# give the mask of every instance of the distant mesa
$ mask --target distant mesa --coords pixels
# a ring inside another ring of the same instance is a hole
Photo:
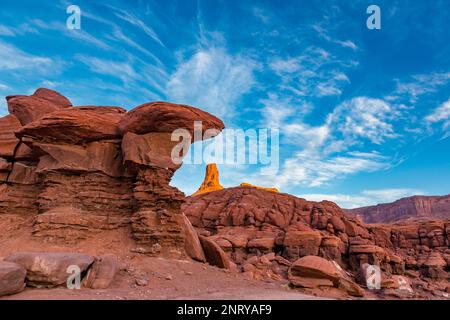
[[[276,188],[268,188],[257,186],[247,183],[241,183],[240,186],[243,187],[250,187],[255,188],[259,190],[264,190],[266,191],[278,193],[280,191]]]
[[[200,187],[192,196],[197,196],[201,194],[207,193],[224,189],[224,187],[220,183],[219,178],[219,174],[216,163],[207,164],[205,177],[203,182]],[[266,191],[278,193],[278,189],[274,188],[267,188],[253,185],[249,183],[241,183],[239,187],[248,187]]]
[[[450,195],[444,196],[416,196],[399,199],[395,202],[353,209],[345,210],[346,214],[353,217],[357,217],[366,223],[395,223],[400,221],[413,220],[423,220],[446,219],[450,219]]]

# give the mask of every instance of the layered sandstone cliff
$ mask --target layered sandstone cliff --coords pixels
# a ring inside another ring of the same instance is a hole
[[[123,108],[111,106],[73,106],[67,98],[52,90],[38,89],[32,96],[7,96],[9,115],[0,119],[0,216],[17,215],[33,217],[33,236],[48,241],[74,242],[93,236],[103,230],[128,229],[136,243],[147,253],[166,253],[172,255],[183,255],[185,243],[184,228],[180,208],[184,200],[184,194],[168,184],[180,164],[172,161],[172,149],[180,141],[172,141],[171,134],[175,129],[184,129],[193,134],[195,121],[202,121],[202,130],[214,129],[219,133],[224,127],[222,121],[207,113],[193,107],[160,102],[144,104],[128,112]]]
[[[367,223],[390,223],[408,219],[411,220],[422,220],[445,219],[450,219],[450,195],[445,196],[415,196],[401,199],[391,203],[382,204],[354,209],[344,210],[348,215],[360,218]]]

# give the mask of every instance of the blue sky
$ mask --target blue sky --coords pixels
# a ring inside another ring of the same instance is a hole
[[[0,16],[0,95],[31,93],[40,86],[52,88],[66,95],[76,105],[117,105],[130,109],[144,102],[162,100],[194,105],[221,117],[228,128],[280,128],[280,171],[270,176],[261,176],[259,165],[219,166],[223,186],[234,186],[244,181],[270,187],[313,200],[330,199],[347,208],[384,202],[414,194],[449,194],[450,187],[450,30],[448,23],[450,8],[448,1],[298,1],[220,1],[216,0],[176,1],[98,1],[8,1],[3,1]],[[203,179],[205,165],[184,165],[176,174],[173,184],[189,194],[195,191]],[[381,7],[382,30],[368,30],[366,9],[371,3]],[[82,9],[81,30],[68,30],[66,9],[72,3]],[[0,114],[6,114],[6,103],[1,101]]]

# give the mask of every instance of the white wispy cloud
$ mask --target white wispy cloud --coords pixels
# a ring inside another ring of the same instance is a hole
[[[283,127],[287,130],[285,126],[288,120],[288,119],[301,117],[309,113],[313,106],[308,102],[296,99],[291,95],[283,95],[273,92],[268,92],[266,97],[259,100],[259,101],[263,108],[261,113],[262,117],[261,122],[261,126],[267,128],[279,128]]]
[[[68,29],[66,25],[62,22],[58,21],[44,21],[37,19],[30,21],[35,27],[44,30],[56,31],[66,36],[79,41],[81,43],[86,43],[102,49],[107,50],[111,49],[110,45],[105,42],[104,40],[97,37],[88,32],[84,29],[76,30],[72,30]]]
[[[398,199],[415,195],[422,195],[426,194],[422,190],[405,188],[392,188],[389,189],[365,190],[356,194],[315,194],[309,193],[296,195],[302,198],[313,201],[321,201],[326,200],[335,202],[342,208],[350,209],[374,205],[382,203],[386,203],[394,201]]]
[[[322,24],[318,23],[313,25],[312,24],[312,29],[316,31],[320,37],[321,37],[325,40],[332,43],[337,44],[343,47],[352,49],[353,50],[358,50],[358,47],[353,41],[349,40],[341,40],[335,37],[331,36],[329,30],[326,29]]]
[[[0,99],[0,117],[7,115],[9,113],[8,110],[6,103],[6,102],[4,99]]]
[[[315,156],[308,152],[299,152],[295,157],[287,160],[282,173],[284,185],[279,185],[280,188],[290,184],[293,185],[305,185],[309,187],[318,187],[337,179],[342,179],[350,175],[363,172],[372,172],[389,168],[391,165],[388,158],[376,153],[371,153],[364,156],[350,153],[326,157],[318,155]]]
[[[13,29],[9,27],[4,25],[0,25],[0,36],[15,36],[15,33]]]
[[[350,61],[338,59],[330,53],[322,48],[314,46],[309,46],[304,50],[302,54],[294,57],[288,57],[284,58],[276,56],[269,61],[269,68],[280,77],[281,81],[279,88],[287,91],[298,96],[311,96],[315,97],[334,96],[340,96],[343,88],[351,82],[345,72],[348,69],[354,67],[354,63]]]
[[[10,89],[10,86],[3,84],[0,83],[0,90],[3,91]]]
[[[0,70],[9,71],[13,71],[17,70],[24,71],[31,71],[36,72],[40,74],[53,73],[58,72],[61,66],[59,62],[51,59],[52,58],[38,56],[27,53],[18,48],[13,45],[0,40]]]
[[[116,60],[106,59],[92,56],[76,54],[75,59],[87,65],[92,72],[102,75],[110,76],[121,80],[125,87],[132,90],[136,93],[145,93],[145,96],[161,97],[166,94],[164,84],[168,81],[168,76],[164,68],[149,64],[137,58],[135,58]]]
[[[175,71],[171,76],[167,86],[167,96],[170,101],[189,104],[199,107],[210,112],[219,117],[232,118],[236,109],[236,105],[243,94],[249,91],[254,83],[254,78],[253,73],[257,65],[252,59],[239,55],[232,55],[223,48],[218,47],[200,48],[189,58],[180,62]]]
[[[124,33],[119,27],[114,25],[112,28],[112,34],[111,38],[115,40],[120,41],[137,50],[149,57],[157,64],[161,66],[163,65],[161,61],[158,57],[148,50],[146,49],[135,41],[129,36]]]
[[[3,36],[14,37],[18,35],[22,35],[30,33],[34,33],[34,34],[38,33],[38,31],[27,23],[23,23],[21,24],[13,27],[13,26],[0,25],[0,36]]]
[[[386,140],[398,138],[400,134],[396,133],[392,123],[396,121],[397,115],[397,110],[384,100],[367,97],[356,97],[340,104],[331,111],[321,125],[310,125],[298,117],[292,117],[294,108],[290,105],[277,104],[275,99],[273,104],[266,104],[262,111],[263,117],[267,118],[267,124],[276,123],[282,130],[285,145],[293,145],[297,150],[294,155],[285,160],[280,172],[274,176],[254,177],[256,182],[270,179],[271,183],[282,189],[297,186],[318,187],[354,174],[387,169],[396,164],[389,155],[385,155],[373,150],[367,151],[367,143],[382,145]]]
[[[127,62],[122,62],[113,60],[103,59],[95,57],[83,55],[76,55],[75,58],[87,65],[93,72],[118,78],[125,83],[139,78],[139,74],[135,71],[131,64]]]
[[[154,30],[144,22],[136,16],[126,11],[122,10],[118,10],[115,14],[117,17],[129,23],[142,29],[148,36],[159,44],[163,47],[165,47],[164,43],[162,42],[160,38]]]
[[[440,105],[439,107],[435,109],[432,113],[425,117],[426,122],[430,124],[438,123],[442,123],[442,127],[445,133],[444,138],[448,137],[450,134],[450,98],[449,100]]]

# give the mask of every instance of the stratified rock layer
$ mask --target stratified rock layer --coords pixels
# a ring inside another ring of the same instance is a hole
[[[185,231],[181,213],[181,206],[184,201],[184,194],[169,184],[174,173],[181,165],[182,154],[177,154],[177,161],[173,160],[172,153],[175,146],[180,143],[189,146],[192,141],[204,139],[202,134],[211,128],[217,135],[224,127],[222,121],[207,113],[193,107],[162,102],[144,104],[128,112],[121,107],[109,106],[85,106],[73,107],[69,100],[57,92],[41,88],[30,96],[7,96],[9,115],[0,119],[0,214],[14,214],[33,217],[33,235],[39,240],[72,243],[95,235],[103,231],[124,228],[129,229],[134,240],[147,253],[175,255],[180,256],[185,255]],[[192,135],[185,141],[172,141],[172,131],[179,129]]]

